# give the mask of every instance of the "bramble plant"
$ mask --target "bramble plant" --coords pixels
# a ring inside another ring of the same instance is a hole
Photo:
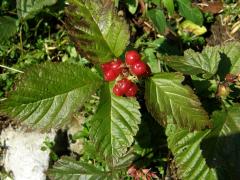
[[[90,110],[78,133],[71,138],[75,141],[81,139],[84,147],[75,155],[60,157],[49,170],[47,174],[50,179],[59,180],[94,179],[158,179],[168,177],[179,179],[205,179],[209,180],[222,179],[236,179],[240,177],[239,160],[240,108],[240,45],[239,41],[233,41],[214,46],[194,47],[194,49],[180,49],[188,46],[205,32],[204,17],[198,6],[193,7],[190,0],[158,0],[141,1],[145,6],[139,4],[137,0],[127,0],[124,4],[130,14],[137,16],[136,11],[141,8],[144,18],[149,20],[150,26],[153,30],[137,38],[130,41],[130,36],[134,31],[133,25],[116,12],[116,7],[120,6],[120,1],[100,0],[102,1],[68,0],[64,6],[64,28],[58,36],[67,38],[59,43],[49,37],[34,44],[34,48],[45,47],[38,57],[29,63],[34,65],[30,66],[24,61],[14,87],[1,102],[0,109],[1,114],[6,115],[29,128],[44,131],[66,129],[71,125],[72,116],[85,108]],[[31,48],[22,38],[22,31],[27,31],[27,22],[44,10],[49,13],[49,8],[57,2],[56,0],[48,1],[39,1],[19,0],[16,5],[18,18],[0,14],[0,22],[6,23],[12,31],[7,32],[0,27],[0,31],[6,33],[3,38],[0,34],[0,40],[12,37],[19,30],[19,53],[13,56],[23,58],[25,52],[29,53]],[[188,36],[187,43],[178,48],[175,44],[170,44],[165,36],[166,32],[170,32],[181,38]],[[39,64],[45,57],[48,61]],[[182,31],[178,35],[172,31]],[[183,18],[183,24],[177,24]],[[170,25],[175,24],[174,29]],[[57,49],[59,54],[53,51]],[[175,22],[174,16],[178,17]]]

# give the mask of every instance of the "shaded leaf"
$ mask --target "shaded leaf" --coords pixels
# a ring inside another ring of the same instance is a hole
[[[188,20],[189,20],[199,25],[202,25],[203,23],[203,16],[200,10],[196,7],[192,7],[191,2],[191,0],[177,0],[179,7],[180,14]]]
[[[166,21],[165,15],[164,15],[163,11],[162,11],[158,9],[151,9],[153,10],[149,10],[147,13],[147,15],[153,23],[155,28],[156,28],[158,32],[163,34],[164,33],[167,26]]]
[[[220,60],[221,60],[219,52],[219,46],[211,47],[207,47],[200,53],[195,51],[191,49],[186,50],[184,53],[184,57],[167,57],[163,59],[170,67],[185,74],[194,75],[203,74],[204,77],[208,79],[209,78],[216,74]]]
[[[66,10],[67,19],[66,22],[66,26],[71,39],[72,39],[81,55],[85,56],[89,61],[96,63],[102,63],[106,62],[115,57],[118,57],[122,54],[128,43],[129,37],[129,32],[127,23],[123,20],[118,17],[114,10],[113,5],[105,5],[100,2],[94,1],[72,0],[68,0],[69,4]]]
[[[104,171],[99,168],[98,168],[92,164],[89,164],[85,162],[75,160],[70,157],[64,157],[57,161],[56,163],[53,167],[52,169],[48,170],[48,177],[49,175],[50,179],[57,180],[78,180],[82,179],[95,180],[106,180],[108,179],[110,180],[114,177],[111,177],[111,173]]]
[[[98,108],[91,122],[90,137],[98,151],[99,155],[107,161],[109,166],[113,166],[117,164],[118,158],[122,157],[127,151],[128,147],[132,144],[134,140],[133,136],[135,136],[138,130],[138,124],[140,124],[141,117],[140,119],[139,105],[135,98],[130,98],[115,96],[112,92],[112,87],[107,82],[101,89],[100,103]]]
[[[21,19],[30,19],[34,17],[34,15],[35,15],[40,11],[46,6],[50,6],[56,3],[58,1],[56,0],[17,0],[17,9],[18,17]]]
[[[166,133],[168,137],[168,145],[174,156],[174,160],[176,164],[177,170],[177,174],[179,179],[188,180],[194,180],[198,179],[209,180],[218,180],[217,175],[215,170],[210,168],[207,164],[202,154],[202,150],[200,148],[200,144],[202,140],[209,132],[209,130],[203,131],[198,131],[200,132],[195,131],[190,133],[189,131],[182,129],[176,127],[175,125],[169,124],[167,128]]]
[[[174,120],[178,127],[187,128],[191,130],[196,129],[200,129],[204,128],[209,125],[208,116],[204,109],[201,106],[201,104],[198,98],[190,87],[182,85],[182,82],[184,78],[181,74],[173,73],[159,73],[150,78],[146,81],[145,90],[145,99],[148,111],[152,114],[153,117],[163,124],[166,124],[165,120],[167,115],[173,116]]]
[[[240,162],[240,140],[239,142],[240,136],[240,105],[235,105],[225,111],[218,111],[214,112],[212,119],[213,120],[214,128],[203,141],[202,150],[203,148],[203,154],[206,159],[210,167],[218,169],[218,176],[222,179],[240,179],[240,168],[239,170]]]
[[[17,27],[18,27],[17,23],[17,19],[7,16],[0,16],[0,40],[1,42],[6,40],[17,32]]]
[[[32,127],[47,130],[51,128],[58,128],[62,126],[67,122],[73,111],[74,111],[86,101],[98,88],[101,84],[101,79],[94,73],[90,69],[84,68],[81,65],[60,63],[59,64],[49,63],[38,65],[32,67],[22,75],[21,80],[18,84],[16,90],[10,92],[10,95],[7,100],[3,102],[0,107],[0,111]]]
[[[230,73],[235,74],[240,73],[240,42],[234,41],[236,42],[232,42],[226,43],[221,47],[221,53],[225,53],[223,54],[221,54],[222,61],[226,62],[227,63],[223,63],[223,67],[221,67],[222,69],[227,68],[226,65],[228,62],[226,61],[229,61],[229,68],[230,71],[227,73]]]

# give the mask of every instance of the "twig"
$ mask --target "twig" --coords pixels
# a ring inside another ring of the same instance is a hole
[[[4,65],[0,65],[0,67],[8,69],[16,72],[23,73],[25,72],[9,67]]]

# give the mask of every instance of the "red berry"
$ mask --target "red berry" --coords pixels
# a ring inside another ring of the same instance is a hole
[[[133,50],[129,50],[131,51],[127,51],[125,54],[125,61],[127,65],[132,65],[141,60],[141,56],[140,55],[137,51]]]
[[[113,88],[113,93],[117,96],[121,96],[125,93],[117,86],[117,83]]]
[[[126,93],[124,94],[128,97],[134,97],[136,95],[138,88],[136,84],[132,83],[130,87]]]
[[[144,74],[144,76],[150,76],[151,74],[151,70],[148,64],[146,64],[146,70]]]
[[[131,81],[126,78],[122,78],[124,79],[119,80],[116,85],[123,93],[126,93],[130,87],[132,83]]]
[[[105,63],[101,65],[101,67],[103,71],[104,72],[110,69],[111,67],[111,66],[110,62],[106,63]]]
[[[130,67],[131,73],[138,76],[144,75],[146,72],[147,68],[146,64],[142,61],[138,61],[140,62],[137,62]]]
[[[111,69],[104,71],[104,79],[107,81],[112,81],[116,79],[118,75],[119,74],[117,74]]]
[[[122,71],[123,67],[123,62],[119,59],[115,60],[117,61],[111,61],[110,63],[110,67],[115,73],[119,75]]]

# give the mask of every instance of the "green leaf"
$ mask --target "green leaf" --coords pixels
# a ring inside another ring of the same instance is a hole
[[[166,21],[165,15],[164,15],[163,11],[162,11],[158,9],[151,9],[153,10],[149,10],[147,13],[147,15],[150,19],[154,25],[154,26],[157,30],[158,32],[163,34],[165,31],[167,26]]]
[[[111,174],[102,170],[101,169],[96,167],[92,164],[89,164],[85,162],[77,161],[69,157],[63,157],[54,165],[52,169],[48,170],[48,174],[50,178],[50,179],[57,180],[78,180],[82,179],[95,180],[103,180],[112,179]]]
[[[179,179],[188,180],[197,180],[195,179],[204,180],[216,180],[218,179],[216,171],[208,166],[202,154],[202,150],[200,148],[200,144],[202,140],[209,132],[209,130],[203,131],[198,131],[200,132],[195,131],[190,133],[188,130],[181,129],[176,127],[175,125],[169,124],[167,128],[166,133],[168,137],[168,140],[167,138],[169,148],[172,152],[174,156],[174,161],[176,164],[177,170],[177,174]]]
[[[204,156],[206,158],[209,165],[217,169],[219,174],[222,179],[236,179],[240,179],[240,168],[239,170],[240,162],[240,140],[239,142],[240,136],[240,105],[236,104],[230,108],[225,111],[217,111],[214,113],[212,118],[214,126],[213,130],[209,133],[207,137],[204,139],[202,147]]]
[[[17,19],[7,16],[0,16],[0,42],[4,41],[6,40],[17,32],[17,26],[18,28]]]
[[[221,53],[225,53],[223,54],[221,54],[222,61],[224,61],[222,68],[224,69],[224,68],[229,70],[228,73],[230,73],[235,74],[240,73],[240,42],[234,41],[236,42],[232,42],[226,43],[221,47]]]
[[[128,43],[129,37],[129,32],[127,23],[123,20],[115,13],[114,8],[112,4],[104,6],[101,2],[97,1],[70,0],[68,1],[70,5],[66,8],[66,14],[68,17],[66,22],[66,26],[71,39],[72,39],[81,55],[85,56],[89,61],[96,63],[102,63],[106,62],[115,57],[118,57],[122,54]]]
[[[136,11],[138,7],[138,0],[126,0],[126,3],[128,7],[129,12],[132,14],[134,14]]]
[[[32,67],[22,75],[21,79],[17,86],[16,90],[10,92],[8,99],[1,104],[0,109],[1,112],[7,114],[16,120],[21,121],[30,126],[36,128],[47,130],[51,128],[57,128],[61,127],[66,123],[73,112],[80,106],[98,89],[102,82],[98,76],[90,70],[79,65],[74,64],[56,63],[58,64],[50,63],[44,63],[46,64],[37,65]]]
[[[112,86],[107,83],[101,89],[100,103],[98,108],[91,122],[90,137],[98,151],[99,155],[107,161],[109,166],[113,166],[117,164],[119,158],[123,156],[127,151],[128,147],[132,144],[134,140],[133,136],[135,136],[138,130],[138,124],[140,124],[141,116],[139,109],[139,105],[135,98],[130,98],[115,96],[112,92]]]
[[[215,75],[218,69],[219,63],[221,59],[220,56],[219,52],[220,47],[219,46],[211,47],[207,46],[201,53],[195,51],[191,49],[186,50],[184,53],[184,57],[167,57],[163,59],[172,68],[185,74],[194,75],[203,74],[204,77],[208,79]]]
[[[181,74],[173,73],[159,73],[150,78],[146,81],[145,90],[145,99],[148,111],[152,114],[153,117],[164,125],[165,123],[166,115],[170,115],[173,116],[174,120],[178,127],[187,128],[191,130],[196,129],[200,129],[204,128],[209,125],[208,116],[204,109],[201,106],[201,104],[198,98],[190,87],[182,85],[184,78]]]
[[[32,18],[46,6],[50,6],[56,3],[58,1],[56,0],[18,0],[17,3],[17,9],[18,17],[21,19],[26,19],[24,20],[30,19]]]
[[[171,17],[174,13],[174,4],[173,0],[163,0],[163,3],[165,7],[166,7],[169,14]]]
[[[203,23],[203,16],[201,12],[198,8],[194,7],[192,7],[191,2],[191,0],[177,0],[179,7],[180,14],[188,20],[189,20],[195,23],[195,24],[202,25]]]
[[[188,36],[188,34],[193,34],[195,37],[198,36],[202,35],[207,32],[207,30],[205,26],[200,26],[196,24],[189,20],[186,20],[182,22],[178,27],[178,34],[181,36]]]

